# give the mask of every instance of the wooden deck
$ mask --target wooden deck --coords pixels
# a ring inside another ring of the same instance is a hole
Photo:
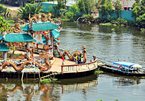
[[[78,73],[90,71],[95,70],[97,67],[98,69],[98,62],[96,61],[88,63],[82,64],[76,64],[75,62],[67,60],[64,60],[64,64],[62,65],[63,62],[61,58],[56,58],[54,57],[51,61],[50,59],[51,67],[46,71],[40,71],[40,69],[33,64],[32,67],[28,67],[23,69],[21,72],[24,73],[32,73],[37,74],[41,72],[41,73],[45,73],[45,74],[53,72],[53,73],[62,74],[74,73]],[[6,73],[14,72],[18,72],[12,67],[9,66],[1,70],[1,72],[8,72]],[[25,52],[21,51],[16,51],[15,54],[23,54],[24,56]],[[34,59],[34,60],[38,60],[36,59],[35,58],[39,57],[40,61],[42,59],[40,58],[38,54],[34,54]],[[10,59],[9,61],[11,61]]]
[[[58,58],[54,58],[51,62],[52,66],[48,71],[49,72],[54,72],[61,73],[62,59]],[[64,65],[75,65],[76,63],[71,61],[65,60],[64,63]]]

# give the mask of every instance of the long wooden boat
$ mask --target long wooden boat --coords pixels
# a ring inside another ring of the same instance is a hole
[[[144,67],[143,69],[141,65],[133,63],[127,62],[114,62],[110,64],[106,64],[99,66],[99,69],[104,71],[107,72],[115,74],[123,75],[130,76],[145,76],[145,71]]]

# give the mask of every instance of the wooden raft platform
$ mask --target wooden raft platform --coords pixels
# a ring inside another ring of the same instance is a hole
[[[24,67],[25,68],[21,71],[17,71],[11,66],[6,66],[6,67],[2,69],[2,66],[0,66],[0,71],[1,69],[0,73],[8,75],[6,74],[24,74],[22,73],[29,74],[33,74],[31,75],[35,74],[33,75],[37,74],[48,75],[53,73],[57,73],[54,75],[62,75],[67,74],[65,75],[73,74],[77,74],[77,75],[81,73],[84,73],[92,71],[98,68],[98,63],[99,62],[95,61],[89,63],[77,64],[75,62],[67,60],[64,60],[64,63],[63,60],[60,58],[55,58],[55,57],[51,60],[50,61],[51,66],[48,70],[44,71],[41,71],[39,67],[36,66],[38,65],[33,63],[31,66],[26,67],[28,66]],[[39,57],[39,60],[41,60],[40,56],[38,54],[34,54],[34,58],[33,62],[34,61]],[[21,51],[16,51],[15,54],[25,54],[25,52]],[[11,59],[7,61],[13,61],[13,62],[17,60],[18,59],[15,60]],[[19,58],[18,62],[20,60],[20,59]],[[22,60],[20,61],[23,61],[23,58]],[[24,59],[24,60],[28,60],[26,59]],[[41,62],[40,63],[41,65]]]

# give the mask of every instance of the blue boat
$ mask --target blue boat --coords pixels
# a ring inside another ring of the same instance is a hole
[[[106,64],[99,66],[100,70],[102,70],[106,72],[117,74],[131,76],[145,76],[145,69],[140,65],[135,63],[120,61],[122,62],[113,62],[110,64]]]

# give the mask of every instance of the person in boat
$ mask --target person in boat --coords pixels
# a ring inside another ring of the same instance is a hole
[[[82,52],[78,51],[78,50],[74,52],[73,53],[72,55],[69,51],[65,51],[65,57],[67,55],[70,61],[73,61],[79,64],[84,63],[86,63],[87,58],[86,53],[86,49],[83,45],[82,50]]]
[[[81,62],[83,63],[86,63],[87,59],[87,55],[85,46],[82,46],[82,53],[81,60],[82,58]]]

